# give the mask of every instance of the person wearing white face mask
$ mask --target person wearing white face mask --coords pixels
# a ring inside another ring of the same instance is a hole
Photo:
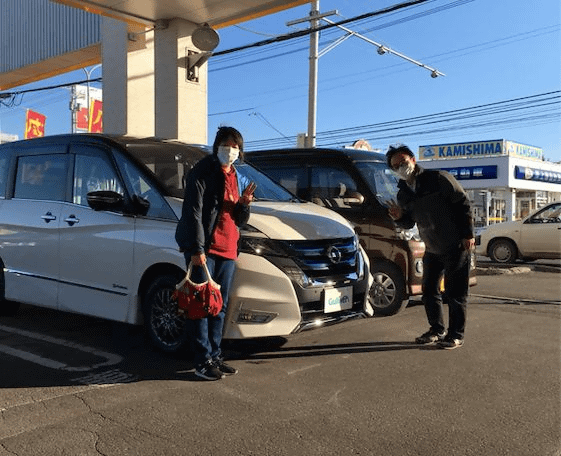
[[[195,359],[195,375],[206,380],[218,380],[227,375],[236,374],[237,370],[224,362],[221,348],[222,334],[228,302],[228,296],[235,269],[235,264],[238,254],[239,227],[249,220],[249,205],[253,197],[253,190],[248,179],[237,173],[234,164],[238,160],[243,160],[243,136],[233,127],[219,127],[213,146],[213,153],[199,161],[188,174],[181,217],[176,230],[176,240],[180,249],[185,255],[187,267],[193,263],[192,281],[201,283],[206,280],[202,266],[206,264],[212,277],[221,287],[223,306],[218,316],[189,321],[189,329],[193,336],[193,347]]]
[[[437,343],[440,348],[451,349],[461,347],[464,343],[469,282],[470,252],[475,246],[472,211],[470,203],[464,190],[452,175],[445,171],[437,170],[425,170],[417,164],[413,153],[405,144],[395,147],[390,147],[386,155],[387,164],[399,177],[397,202],[392,201],[388,202],[388,213],[397,226],[408,229],[417,224],[420,236],[425,243],[426,249],[423,261],[423,300],[430,328],[427,332],[415,339],[417,344],[432,344]],[[445,283],[445,300],[449,308],[449,322],[447,331],[443,317],[443,298],[440,292],[440,279],[443,274]]]
[[[229,168],[239,157],[239,146],[222,145],[218,147],[217,157],[223,167]]]

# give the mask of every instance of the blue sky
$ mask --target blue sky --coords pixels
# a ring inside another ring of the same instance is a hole
[[[537,96],[561,90],[561,16],[559,0],[524,1],[520,0],[431,0],[418,6],[360,21],[348,23],[346,27],[443,73],[446,77],[430,78],[430,72],[391,54],[378,55],[375,46],[353,36],[319,58],[317,110],[318,145],[348,145],[352,140],[366,138],[374,147],[384,149],[390,144],[401,142],[416,150],[420,145],[506,139],[542,148],[547,159],[561,162],[561,106],[558,93]],[[294,145],[296,135],[307,131],[309,37],[304,37],[281,43],[211,58],[209,62],[209,142],[219,125],[233,125],[241,131],[249,147]],[[12,108],[0,107],[0,127],[3,132],[22,135],[26,107],[47,114],[47,134],[70,132],[69,89],[58,90],[26,95],[20,107]],[[220,30],[221,40],[217,52],[267,39],[303,28],[304,24],[288,27],[285,22],[309,16],[310,4]],[[396,0],[320,0],[320,12],[339,10],[331,19],[336,22],[397,4]],[[33,87],[83,79],[84,71],[79,71],[36,83]],[[331,28],[320,33],[320,52],[345,32]],[[95,70],[91,77],[101,76]]]

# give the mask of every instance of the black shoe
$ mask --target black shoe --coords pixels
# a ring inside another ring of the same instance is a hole
[[[439,333],[431,329],[425,333],[415,339],[416,344],[421,344],[426,345],[435,343],[443,340],[447,332]]]
[[[446,337],[441,341],[438,342],[438,346],[443,349],[451,350],[463,346],[464,342],[464,340],[450,337]]]
[[[213,361],[214,366],[222,373],[228,375],[233,375],[239,372],[237,369],[227,364],[222,360],[224,359],[218,359]]]
[[[224,374],[217,368],[213,362],[209,360],[206,362],[197,366],[195,370],[195,375],[206,380],[219,380],[223,378]]]

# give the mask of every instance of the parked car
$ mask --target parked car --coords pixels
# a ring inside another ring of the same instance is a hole
[[[476,254],[490,257],[492,261],[503,263],[511,263],[518,259],[526,261],[538,259],[550,259],[561,258],[561,202],[557,201],[544,206],[522,220],[507,222],[491,225],[482,230],[476,238]]]
[[[303,200],[310,201],[338,212],[352,223],[370,260],[370,269],[375,281],[370,293],[375,312],[380,315],[394,315],[407,305],[409,298],[422,295],[423,256],[426,248],[419,236],[417,228],[405,230],[396,227],[387,212],[387,201],[397,199],[397,179],[387,165],[385,155],[380,153],[348,148],[288,148],[275,150],[246,151],[246,159]],[[475,266],[475,255],[472,255],[472,271],[469,284],[476,285]]]
[[[51,136],[0,145],[0,313],[14,313],[20,303],[79,313],[132,324],[144,324],[153,343],[163,351],[174,352],[186,345],[188,334],[184,319],[177,314],[176,303],[170,298],[175,286],[185,275],[185,261],[173,237],[181,210],[185,176],[193,164],[208,153],[204,148],[173,141],[84,134]],[[295,200],[294,196],[249,165],[240,165],[237,170],[258,184],[250,218],[241,231],[241,248],[225,325],[225,339],[286,335],[370,313],[368,291],[372,280],[367,259],[350,224],[338,214],[309,203],[303,204]]]

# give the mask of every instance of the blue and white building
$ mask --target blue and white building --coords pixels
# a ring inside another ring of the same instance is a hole
[[[502,139],[449,144],[419,146],[418,157],[419,165],[427,169],[440,169],[448,171],[455,176],[467,192],[474,205],[476,226],[483,226],[498,222],[521,219],[536,209],[552,201],[561,200],[561,164],[545,161],[542,149],[508,140]]]

